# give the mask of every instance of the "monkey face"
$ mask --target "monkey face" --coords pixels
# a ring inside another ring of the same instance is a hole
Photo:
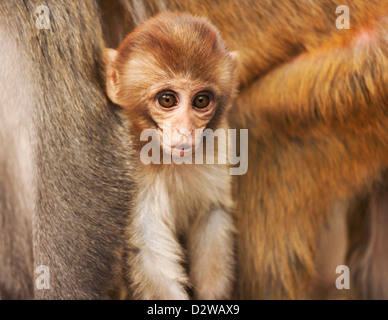
[[[132,124],[131,133],[135,138],[140,136],[143,131],[149,129],[157,129],[161,144],[161,149],[169,154],[182,156],[192,154],[200,144],[204,129],[216,129],[226,121],[225,112],[231,104],[236,88],[237,55],[228,51],[215,27],[203,19],[178,14],[166,17],[155,17],[131,33],[117,50],[107,49],[105,53],[107,67],[106,76],[107,94],[112,101],[123,108]]]
[[[149,112],[156,125],[159,135],[162,149],[168,154],[184,156],[190,154],[196,150],[201,140],[203,131],[214,116],[217,106],[217,97],[215,91],[208,87],[199,86],[193,81],[186,80],[184,81],[175,81],[170,85],[156,92],[153,97]]]

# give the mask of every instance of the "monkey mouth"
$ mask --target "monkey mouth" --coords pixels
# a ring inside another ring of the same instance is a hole
[[[179,157],[186,156],[192,154],[193,150],[193,146],[190,144],[186,144],[170,145],[162,141],[162,146],[164,150],[165,151],[170,154],[174,156],[181,156]]]
[[[178,144],[180,145],[172,146],[171,147],[178,150],[182,150],[187,151],[192,150],[192,145],[186,144]]]
[[[193,149],[191,145],[187,145],[181,144],[182,145],[178,145],[172,148],[171,149],[171,154],[174,158],[174,156],[179,157],[184,157],[192,155],[193,151]]]
[[[173,155],[174,155],[176,151],[177,154],[178,152],[180,156],[184,156],[191,155],[193,150],[192,145],[186,144],[182,144],[173,148]]]

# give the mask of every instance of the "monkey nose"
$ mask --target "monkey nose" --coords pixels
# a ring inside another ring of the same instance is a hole
[[[178,133],[179,133],[184,136],[187,137],[190,135],[191,135],[192,131],[193,130],[190,130],[182,128],[179,128],[177,129]]]

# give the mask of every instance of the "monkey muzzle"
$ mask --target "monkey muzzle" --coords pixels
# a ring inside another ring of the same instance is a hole
[[[173,156],[181,157],[190,155],[192,154],[194,149],[195,149],[192,144],[184,143],[179,144],[175,145],[170,145],[166,144],[163,140],[162,147],[164,151],[165,152],[172,155]]]
[[[166,153],[178,157],[182,157],[191,156],[195,151],[201,142],[203,131],[202,129],[188,130],[180,128],[175,128],[167,127],[167,130],[160,130],[159,133],[161,141],[161,146]]]

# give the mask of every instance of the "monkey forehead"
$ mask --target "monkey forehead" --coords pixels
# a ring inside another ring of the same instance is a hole
[[[151,91],[154,92],[168,89],[173,90],[197,91],[206,90],[210,90],[217,95],[225,95],[225,91],[229,91],[233,75],[231,70],[221,63],[212,66],[200,65],[197,69],[193,70],[191,68],[183,67],[179,69],[173,68],[171,63],[162,65],[152,54],[147,57],[140,57],[129,60],[122,74],[123,84],[127,89],[133,88],[137,90],[146,89],[147,92]]]
[[[155,82],[149,86],[149,92],[159,92],[165,90],[171,90],[179,93],[184,92],[190,95],[203,91],[209,90],[217,96],[222,94],[219,87],[210,82],[203,81],[198,79],[193,79],[180,77],[176,77],[178,78],[160,82]]]
[[[139,27],[132,33],[127,38],[119,49],[119,62],[124,63],[130,59],[145,60],[149,59],[153,66],[161,70],[169,71],[174,74],[184,71],[193,75],[197,73],[203,74],[214,68],[218,65],[227,63],[229,56],[228,51],[220,36],[218,31],[210,22],[203,18],[195,17],[185,14],[180,14],[164,13],[156,16]]]

